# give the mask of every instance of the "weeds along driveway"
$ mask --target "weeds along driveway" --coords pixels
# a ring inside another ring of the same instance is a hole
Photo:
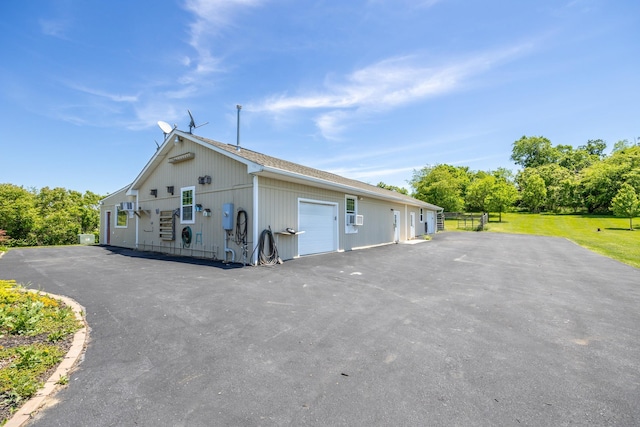
[[[38,415],[30,426],[128,425],[153,426],[266,425],[595,425],[640,423],[640,271],[581,248],[564,239],[482,233],[442,233],[432,241],[413,245],[394,245],[359,251],[302,258],[274,267],[222,269],[203,263],[147,258],[130,251],[112,251],[98,246],[13,250],[0,259],[0,278],[29,282],[31,287],[72,297],[85,307],[92,337],[84,360],[72,377],[69,386],[58,394],[59,403]]]

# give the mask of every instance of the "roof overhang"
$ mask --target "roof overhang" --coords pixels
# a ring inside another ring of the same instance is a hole
[[[402,204],[425,208],[431,210],[437,211],[443,209],[435,205],[405,196],[399,193],[395,194],[381,194],[375,191],[338,183],[322,179],[267,166],[263,166],[261,171],[253,173],[256,175],[306,185],[311,185],[314,187],[343,192],[356,196],[366,196],[375,199],[389,201]],[[390,190],[389,193],[395,193]]]

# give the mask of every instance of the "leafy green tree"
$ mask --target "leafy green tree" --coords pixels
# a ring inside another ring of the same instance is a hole
[[[77,233],[98,233],[99,227],[99,202],[101,196],[88,191],[84,194],[62,188],[54,188],[44,187],[39,191],[26,189],[10,184],[0,184],[0,229],[5,230],[7,235],[11,237],[7,244],[15,246],[50,245],[72,244],[77,242]]]
[[[492,175],[486,175],[481,178],[478,178],[474,180],[468,185],[465,197],[465,203],[468,210],[475,211],[485,212],[488,210],[487,205],[487,200],[493,191],[494,187],[496,184],[496,178]]]
[[[7,235],[11,237],[10,244],[16,246],[24,246],[36,244],[35,234],[34,233],[37,221],[37,210],[35,206],[35,192],[12,184],[0,184],[0,229],[5,230]]]
[[[563,181],[570,178],[572,174],[569,170],[557,164],[548,164],[535,168],[530,168],[525,170],[524,173],[537,173],[544,181],[547,195],[544,203],[545,209],[556,212],[558,212],[565,206],[564,202],[567,198],[564,193]]]
[[[536,136],[530,137],[524,136],[513,143],[511,159],[516,164],[525,168],[541,166],[546,164],[559,162],[560,154],[551,144],[550,140],[541,136]]]
[[[378,182],[377,187],[397,192],[401,194],[408,195],[408,190],[405,188],[386,184],[383,182]]]
[[[583,200],[580,193],[579,188],[579,180],[576,175],[572,175],[561,181],[560,185],[562,188],[561,195],[562,193],[562,198],[561,205],[566,208],[568,208],[576,212],[583,207]]]
[[[463,195],[470,181],[468,168],[451,166],[446,164],[441,164],[434,166],[427,166],[418,171],[414,171],[410,184],[413,189],[413,197],[443,207],[445,211],[452,212],[456,212],[462,210],[464,205],[464,200]]]
[[[518,192],[514,184],[506,180],[497,180],[493,187],[491,192],[486,200],[487,207],[487,211],[499,213],[499,221],[502,222],[501,215],[514,205],[518,198]]]
[[[591,156],[595,157],[597,159],[601,159],[605,156],[604,152],[606,149],[606,142],[601,139],[594,140],[588,140],[586,144],[578,147],[578,150],[582,150],[586,152]]]
[[[633,217],[640,215],[640,202],[635,190],[631,185],[624,183],[613,199],[611,205],[614,215],[629,218],[629,225],[631,231],[633,227],[632,223]]]
[[[521,198],[523,205],[533,212],[539,212],[542,206],[544,205],[547,195],[545,183],[542,177],[534,172],[522,176],[519,182],[521,193]]]
[[[558,145],[556,148],[559,154],[559,158],[558,165],[563,167],[572,172],[577,173],[599,160],[599,157],[591,154],[585,149],[580,149],[575,150],[571,145]]]
[[[628,139],[624,139],[616,142],[613,147],[612,152],[614,153],[619,152],[632,147],[634,145],[627,140]]]
[[[623,150],[611,153],[612,155],[592,165],[581,172],[580,186],[580,190],[585,206],[589,212],[609,212],[612,200],[615,196],[623,183],[626,182],[635,187],[636,191],[640,191],[640,146],[633,146]]]

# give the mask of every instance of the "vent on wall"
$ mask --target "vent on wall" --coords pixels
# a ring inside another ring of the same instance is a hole
[[[207,175],[203,176],[198,177],[198,183],[201,184],[211,184],[212,180],[211,176]]]

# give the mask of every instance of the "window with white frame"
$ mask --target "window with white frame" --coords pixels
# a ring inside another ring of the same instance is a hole
[[[358,229],[355,225],[356,221],[357,209],[357,197],[346,195],[345,198],[345,233],[357,233]]]
[[[424,222],[423,209],[424,208],[420,208],[419,211],[419,222],[422,223]]]
[[[195,186],[181,188],[181,195],[180,218],[180,222],[183,224],[191,224],[195,223]]]
[[[128,226],[128,211],[120,209],[120,208],[121,207],[116,205],[116,222],[115,227],[118,228],[127,228]]]

